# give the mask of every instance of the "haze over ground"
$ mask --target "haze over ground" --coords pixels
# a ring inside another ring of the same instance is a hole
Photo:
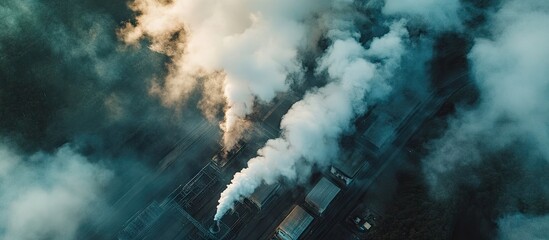
[[[549,231],[549,192],[546,173],[549,168],[549,44],[549,3],[543,0],[443,1],[380,1],[257,1],[191,0],[78,1],[7,0],[0,4],[0,203],[0,237],[4,239],[79,239],[87,233],[86,225],[105,221],[105,214],[112,211],[120,194],[130,183],[155,172],[162,157],[205,120],[218,127],[218,132],[208,136],[208,142],[219,142],[227,150],[249,134],[255,123],[252,115],[258,107],[267,106],[280,94],[291,93],[300,98],[281,119],[281,135],[264,143],[245,169],[236,174],[219,201],[217,219],[265,181],[299,185],[315,172],[323,170],[344,153],[340,140],[354,131],[353,121],[375,104],[400,97],[411,89],[426,95],[436,88],[437,60],[437,44],[448,37],[466,45],[464,63],[478,98],[472,103],[460,103],[436,130],[436,134],[420,144],[426,150],[415,170],[433,202],[453,202],[467,213],[451,215],[456,223],[454,238],[546,239]],[[163,176],[157,185],[176,177],[189,179],[208,160],[196,158],[202,153],[198,150],[185,157],[183,174]],[[125,219],[112,217],[108,227],[97,231],[114,231]],[[459,224],[469,218],[480,219],[481,224]],[[151,199],[142,195],[142,202],[131,203],[138,208]],[[420,73],[409,77],[404,73]]]

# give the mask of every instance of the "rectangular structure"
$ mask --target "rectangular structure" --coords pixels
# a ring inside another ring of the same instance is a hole
[[[369,168],[369,163],[366,159],[366,152],[359,150],[354,150],[350,155],[350,156],[341,161],[336,162],[331,168],[330,171],[335,178],[341,180],[347,185],[349,185],[360,169],[365,170]]]
[[[297,240],[309,226],[314,219],[312,216],[299,206],[295,206],[290,213],[282,222],[277,229],[276,232],[277,237],[284,240]]]
[[[339,187],[338,187],[329,180],[327,178],[323,177],[307,195],[305,201],[315,209],[320,215],[326,210],[328,206],[340,191]]]
[[[361,138],[365,140],[374,145],[377,149],[381,149],[385,144],[387,142],[393,137],[395,128],[399,125],[395,124],[395,119],[391,116],[384,112],[376,113],[376,120],[368,128],[363,134]]]
[[[255,204],[258,208],[259,209],[261,209],[267,204],[278,189],[280,185],[279,184],[265,185],[266,184],[262,185],[257,189],[254,192],[250,197],[250,201]]]
[[[240,153],[242,152],[246,145],[246,142],[245,142],[241,140],[233,147],[233,149],[228,152],[225,152],[225,148],[224,147],[217,152],[212,158],[212,161],[217,167],[222,168],[224,167]]]

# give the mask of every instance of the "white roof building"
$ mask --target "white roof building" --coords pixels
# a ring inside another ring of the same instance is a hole
[[[340,188],[338,187],[329,180],[327,178],[323,177],[307,195],[305,201],[314,208],[320,215],[326,210],[328,206],[340,191]]]

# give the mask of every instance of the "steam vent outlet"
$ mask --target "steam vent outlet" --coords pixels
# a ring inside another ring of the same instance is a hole
[[[214,221],[214,223],[210,226],[209,231],[214,234],[218,233],[220,230],[220,225],[219,221]]]

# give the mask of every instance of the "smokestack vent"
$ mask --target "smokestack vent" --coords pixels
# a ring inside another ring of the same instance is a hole
[[[219,221],[214,221],[214,222],[210,227],[209,229],[210,233],[215,234],[219,233],[220,229]]]

